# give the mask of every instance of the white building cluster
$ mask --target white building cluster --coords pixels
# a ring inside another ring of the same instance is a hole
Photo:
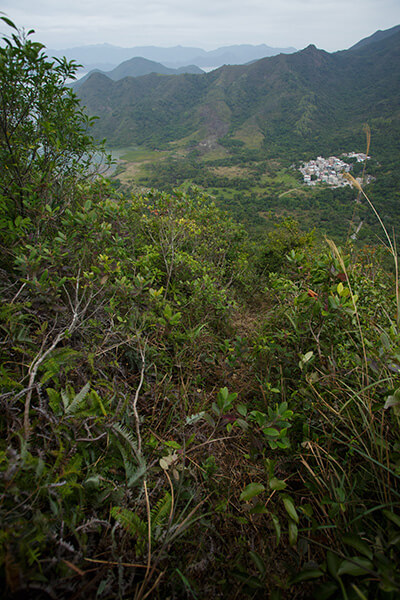
[[[342,175],[351,171],[352,165],[345,162],[341,159],[334,156],[326,158],[320,156],[315,159],[303,164],[299,169],[303,176],[305,183],[309,185],[315,185],[322,182],[334,187],[340,187],[350,185],[350,182]],[[351,152],[342,156],[352,158],[356,158],[358,162],[363,162],[369,157],[364,154]]]
[[[351,152],[349,153],[344,153],[342,156],[350,158],[356,158],[357,160],[357,162],[363,162],[368,159],[370,159],[371,158],[364,153],[359,153]]]

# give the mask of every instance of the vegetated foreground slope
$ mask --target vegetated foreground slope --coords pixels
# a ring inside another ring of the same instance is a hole
[[[0,50],[0,288],[3,302],[0,311],[0,596],[6,600],[63,598],[111,600],[115,598],[280,599],[395,600],[399,597],[400,521],[398,516],[400,489],[399,415],[400,411],[400,305],[394,276],[381,267],[387,249],[370,248],[357,256],[351,247],[340,250],[332,243],[319,247],[290,220],[256,245],[243,230],[199,191],[122,195],[81,162],[95,151],[86,119],[64,82],[74,73],[74,66],[47,61],[40,48],[13,29],[8,45]]]
[[[256,126],[263,138],[262,146],[271,155],[292,149],[292,153],[336,147],[338,139],[355,138],[354,133],[365,119],[377,124],[373,136],[377,146],[382,146],[387,127],[384,121],[388,120],[397,132],[399,119],[400,73],[400,35],[398,32],[382,40],[357,49],[330,54],[311,46],[297,53],[266,58],[245,66],[227,66],[200,76],[184,75],[176,78],[148,76],[111,83],[99,74],[93,74],[79,90],[79,95],[90,114],[96,114],[100,117],[95,129],[96,135],[107,138],[108,143],[117,145],[138,144],[157,145],[191,136],[191,141],[214,140],[227,135],[234,138],[245,137],[246,128]]]

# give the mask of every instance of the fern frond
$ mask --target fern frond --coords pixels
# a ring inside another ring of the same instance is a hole
[[[156,504],[151,510],[150,515],[151,513],[151,523],[152,529],[158,525],[159,525],[165,521],[166,517],[168,517],[171,509],[172,498],[170,492],[166,492],[165,494]]]
[[[137,466],[137,463],[133,463],[129,458],[125,449],[121,443],[117,440],[117,445],[120,451],[123,460],[124,466],[127,485],[129,487],[133,487],[136,482],[146,473],[146,465],[143,459],[138,457],[137,461],[139,466]]]
[[[134,437],[132,432],[128,430],[128,428],[124,425],[120,423],[115,423],[112,425],[112,429],[116,432],[129,444],[133,451],[137,454],[137,443],[135,438]]]
[[[70,402],[69,399],[68,394],[66,390],[61,390],[61,396],[63,404],[64,412],[66,412],[68,408]]]
[[[72,401],[66,406],[64,395],[64,392],[62,392],[62,396],[64,404],[66,414],[74,414],[79,407],[84,401],[90,389],[90,382],[87,382],[78,394],[76,394]]]
[[[146,537],[147,533],[147,526],[146,522],[141,519],[137,514],[125,508],[117,506],[113,506],[111,509],[111,514],[114,519],[130,534],[139,536]]]
[[[128,486],[130,487],[134,485],[138,479],[144,475],[146,471],[146,463],[142,454],[139,453],[136,440],[135,439],[132,432],[128,430],[126,426],[120,423],[115,423],[112,427],[113,433],[117,433],[127,442],[134,452],[139,466],[133,472],[133,465],[120,445],[119,446],[124,462]]]

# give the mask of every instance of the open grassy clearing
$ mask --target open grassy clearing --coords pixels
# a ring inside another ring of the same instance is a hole
[[[243,167],[237,165],[229,167],[228,166],[214,167],[210,167],[211,172],[213,172],[218,175],[225,176],[229,178],[246,177],[250,176],[251,172],[249,168]]]
[[[113,149],[110,150],[112,156],[119,160],[130,162],[139,162],[153,160],[157,160],[168,155],[170,153],[156,150],[152,150],[142,147],[135,146],[133,147],[129,147]]]

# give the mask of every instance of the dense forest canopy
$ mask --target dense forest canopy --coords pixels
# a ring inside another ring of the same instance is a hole
[[[2,17],[11,30],[0,50],[0,240],[1,247],[0,370],[0,597],[15,600],[22,598],[167,598],[396,599],[399,594],[400,363],[397,255],[392,232],[382,229],[383,244],[356,251],[350,242],[341,248],[331,241],[320,242],[291,218],[255,239],[197,187],[132,195],[95,172],[91,158],[98,150],[90,134],[90,121],[65,81],[75,73],[75,64],[48,59],[43,47]],[[373,201],[358,184],[361,202],[374,214]]]

